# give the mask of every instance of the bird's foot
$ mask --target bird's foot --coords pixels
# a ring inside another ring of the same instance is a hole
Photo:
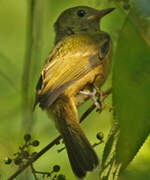
[[[104,91],[102,91],[98,88],[95,87],[98,95],[98,100],[97,100],[101,106],[101,108],[96,110],[99,112],[100,112],[104,109],[108,109],[110,113],[115,108],[111,105],[105,102],[104,102],[106,98],[111,92],[111,88],[108,89]]]
[[[98,91],[94,88],[92,92],[86,91],[80,91],[80,94],[86,95],[90,97],[93,101],[95,105],[98,109],[101,109],[101,102],[100,104],[99,100],[96,99],[97,92]]]

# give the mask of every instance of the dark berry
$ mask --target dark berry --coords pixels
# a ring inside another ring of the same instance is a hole
[[[59,172],[60,170],[60,166],[59,165],[55,165],[54,167],[53,165],[53,171],[55,172]]]
[[[27,142],[31,140],[31,135],[29,134],[25,134],[24,136],[24,140]]]
[[[57,177],[57,180],[66,180],[65,176],[61,174],[60,173]]]
[[[37,146],[41,143],[37,140],[34,140],[32,143],[33,146]]]
[[[96,137],[98,138],[96,139],[103,140],[104,136],[102,132],[98,132],[100,133],[97,133]]]

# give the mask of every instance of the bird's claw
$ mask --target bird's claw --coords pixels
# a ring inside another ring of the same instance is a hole
[[[80,94],[86,95],[90,97],[93,101],[95,105],[98,109],[101,109],[101,102],[100,101],[96,99],[97,92],[98,91],[94,88],[92,92],[86,91],[80,91]]]

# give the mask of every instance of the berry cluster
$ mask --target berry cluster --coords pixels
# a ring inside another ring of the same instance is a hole
[[[37,140],[35,140],[31,141],[31,136],[30,134],[26,134],[24,137],[24,141],[25,141],[23,145],[21,146],[19,146],[19,152],[15,153],[14,154],[15,158],[12,159],[8,157],[5,160],[5,164],[9,164],[13,162],[14,162],[14,164],[20,167],[23,166],[26,161],[31,159],[32,158],[38,153],[36,152],[32,152],[31,154],[29,150],[31,146],[35,147],[39,146],[40,142]]]
[[[31,147],[35,147],[39,146],[40,142],[37,140],[32,140],[32,138],[30,134],[26,134],[24,137],[24,144],[21,146],[19,146],[19,151],[16,153],[14,153],[15,158],[11,158],[7,157],[5,160],[5,164],[10,165],[12,162],[20,168],[24,166],[25,164],[26,163],[31,160],[37,155],[38,155],[38,152],[30,152]],[[58,165],[54,165],[51,171],[49,172],[37,171],[34,167],[32,162],[30,165],[31,171],[35,179],[35,180],[39,180],[38,179],[37,175],[42,175],[43,179],[45,177],[50,177],[51,179],[52,180],[65,180],[65,176],[61,174],[57,174],[60,170],[60,166]]]

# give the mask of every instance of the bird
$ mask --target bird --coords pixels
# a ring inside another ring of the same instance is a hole
[[[111,68],[112,46],[112,41],[109,34],[101,30],[100,22],[103,17],[113,11],[115,8],[110,8],[99,10],[86,6],[77,6],[63,11],[57,19],[54,25],[55,33],[56,34],[54,46],[47,59],[36,87],[36,97],[34,107],[38,104],[42,109],[47,111],[48,115],[52,114],[54,118],[55,126],[60,133],[63,139],[74,175],[81,179],[85,177],[88,171],[91,171],[97,167],[99,163],[99,160],[97,155],[82,129],[80,125],[77,108],[92,96],[94,98],[100,88],[106,80]]]

